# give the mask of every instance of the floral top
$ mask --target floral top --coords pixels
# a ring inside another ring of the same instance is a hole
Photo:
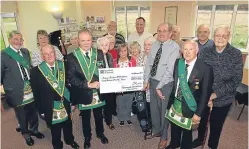
[[[118,62],[119,68],[124,68],[129,67],[129,60],[122,62],[120,61]]]

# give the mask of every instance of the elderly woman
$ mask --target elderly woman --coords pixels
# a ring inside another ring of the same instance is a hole
[[[133,98],[133,93],[131,92],[123,92],[125,93],[121,93],[117,94],[116,100],[117,104],[117,115],[118,119],[120,122],[120,126],[124,126],[124,122],[127,121],[127,122],[130,126],[132,124],[131,119],[132,104]],[[115,69],[116,68],[135,67],[136,67],[136,61],[133,57],[129,56],[128,49],[128,45],[126,44],[120,44],[118,48],[118,57],[114,64]]]
[[[157,40],[153,37],[147,37],[149,38],[145,39],[144,44],[144,52],[141,53],[140,56],[137,61],[138,62],[137,66],[143,67],[145,70],[145,65],[147,61],[147,58],[150,52],[152,45],[153,42]],[[149,90],[147,90],[146,93],[146,98],[149,116],[150,116],[150,99]]]
[[[98,65],[101,68],[113,68],[113,61],[112,56],[109,52],[108,54],[109,46],[110,43],[109,40],[107,37],[97,38],[97,45],[99,50],[101,50],[101,52],[98,52],[99,54],[100,59],[104,59],[103,60],[101,63],[99,60]],[[104,99],[106,101],[106,105],[104,107],[104,116],[106,124],[111,130],[115,129],[114,125],[112,123],[112,115],[116,110],[116,106],[115,99],[116,97],[114,93],[107,93],[105,94],[101,94],[103,100]]]
[[[141,47],[137,41],[133,41],[130,46],[129,49],[130,47],[130,52],[133,58],[136,60],[137,66],[139,66],[138,63],[139,63],[138,60],[139,57],[141,52]]]
[[[37,33],[37,41],[38,49],[33,52],[32,53],[31,62],[33,67],[34,67],[40,64],[43,60],[41,56],[41,47],[48,45],[49,45],[49,41],[48,34],[45,30],[38,30]],[[57,48],[59,47],[54,46],[54,48],[56,52],[56,59],[61,60],[63,60],[63,56],[59,49]]]
[[[78,35],[76,34],[72,34],[70,38],[70,44],[71,44],[67,49],[67,54],[69,54],[79,47],[78,42]]]
[[[117,60],[118,54],[117,49],[115,47],[115,37],[111,35],[107,34],[109,35],[104,36],[107,37],[109,40],[109,52],[112,56],[114,61]]]

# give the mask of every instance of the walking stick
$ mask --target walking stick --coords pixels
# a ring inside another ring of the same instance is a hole
[[[208,125],[210,121],[211,111],[212,113],[213,102],[210,107],[208,118],[208,120],[206,125],[206,129],[205,133],[204,138],[201,149],[204,149],[205,144],[207,137],[208,129]]]

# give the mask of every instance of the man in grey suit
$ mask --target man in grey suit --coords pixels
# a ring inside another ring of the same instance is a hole
[[[161,139],[157,149],[164,149],[167,144],[167,132],[169,121],[165,117],[165,115],[169,99],[173,86],[173,74],[174,64],[176,60],[179,56],[179,52],[180,48],[178,44],[170,39],[172,32],[172,25],[166,23],[159,25],[157,30],[158,34],[157,42],[156,40],[152,45],[151,51],[148,57],[148,60],[145,67],[145,79],[144,84],[145,90],[149,88],[150,92],[150,104],[152,123],[152,131],[155,137],[159,137],[160,135]]]
[[[20,123],[21,132],[26,141],[27,145],[31,146],[35,143],[31,136],[34,136],[40,139],[45,137],[44,135],[38,131],[38,118],[33,96],[32,90],[30,84],[30,71],[31,67],[30,58],[30,54],[28,50],[24,48],[22,48],[23,44],[23,39],[21,33],[17,31],[11,31],[9,36],[9,40],[10,46],[5,49],[1,50],[1,83],[4,89],[7,101],[14,109],[19,125]],[[29,128],[28,126],[29,123]]]

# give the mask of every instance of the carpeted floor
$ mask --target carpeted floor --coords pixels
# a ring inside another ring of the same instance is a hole
[[[124,127],[120,127],[117,119],[115,116],[113,119],[116,129],[110,131],[105,124],[105,134],[109,140],[109,144],[105,145],[101,144],[100,140],[96,138],[93,119],[92,120],[92,128],[93,140],[91,141],[92,149],[156,149],[160,138],[153,138],[145,141],[143,138],[144,133],[142,133],[135,116],[132,117],[133,125],[131,126],[125,125]],[[52,149],[50,131],[46,127],[44,121],[40,120],[40,131],[45,134],[45,138],[41,140],[37,139],[33,137],[35,142],[34,146],[28,147],[25,143],[20,133],[17,133],[15,130],[17,123],[14,113],[13,109],[7,109],[1,113],[1,149]],[[240,106],[233,106],[227,119],[223,130],[222,135],[220,140],[219,149],[248,149],[248,109],[247,106],[241,116],[240,120],[236,120],[242,107]],[[73,128],[75,139],[79,144],[81,149],[83,148],[83,141],[81,123],[77,110],[74,116]],[[64,144],[64,149],[70,149],[71,147]],[[196,136],[196,132],[194,132],[194,136]]]

